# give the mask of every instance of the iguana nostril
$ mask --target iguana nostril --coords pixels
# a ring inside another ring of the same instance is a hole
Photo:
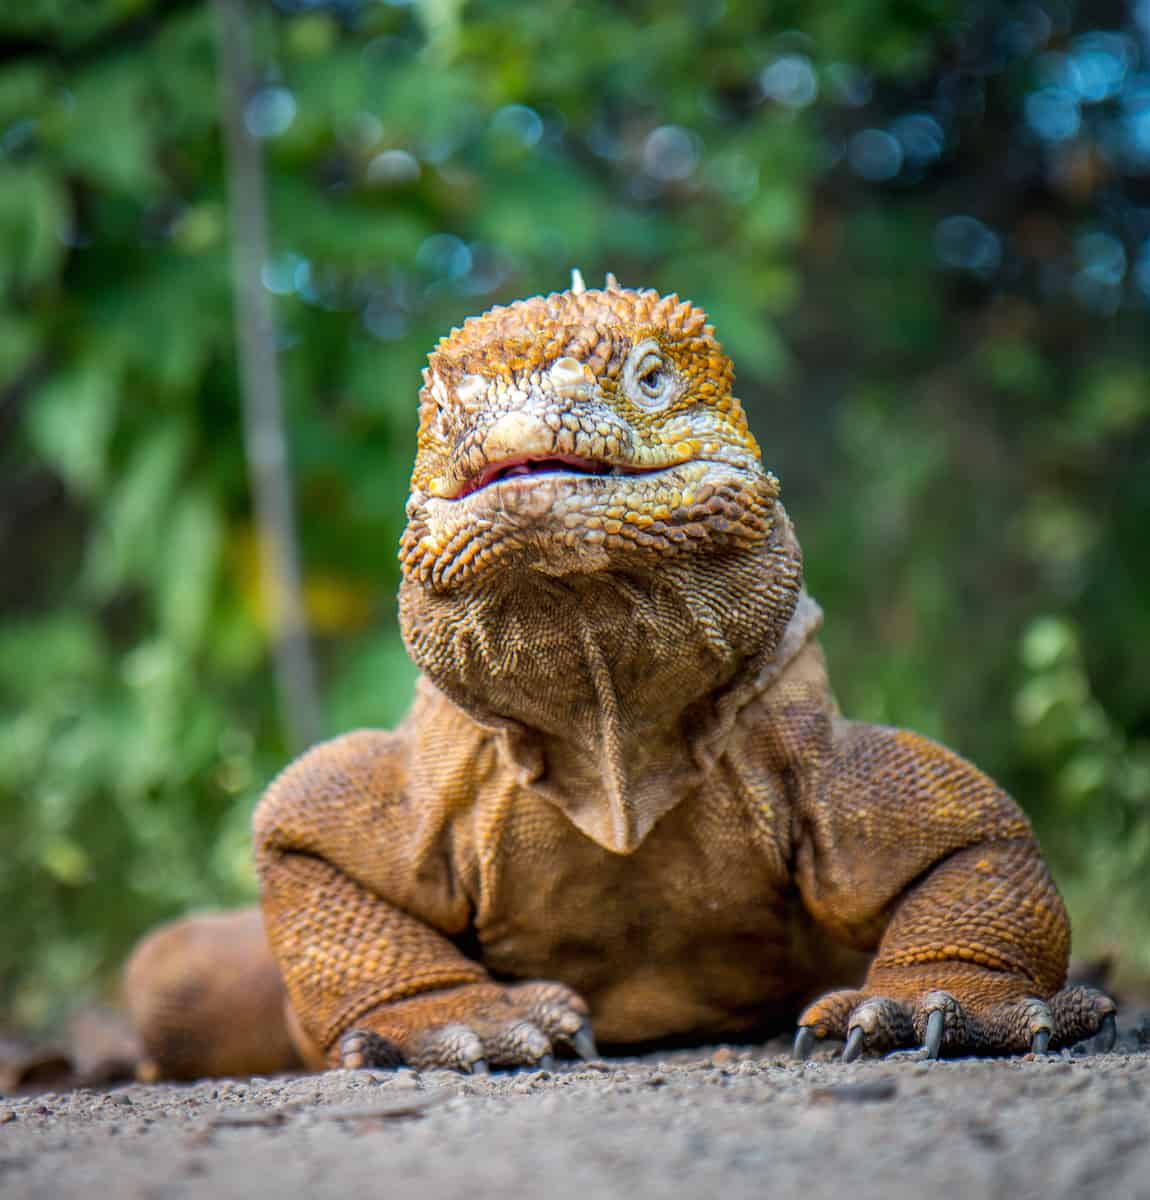
[[[555,452],[555,435],[541,419],[523,411],[517,410],[505,414],[492,423],[483,437],[483,451],[489,462],[517,456],[546,458]]]
[[[549,372],[550,380],[558,395],[564,398],[574,398],[586,390],[590,382],[587,371],[583,363],[571,356],[564,356],[553,363]]]

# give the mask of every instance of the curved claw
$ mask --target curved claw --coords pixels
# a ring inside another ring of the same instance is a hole
[[[586,1060],[598,1058],[598,1053],[590,1021],[585,1021],[580,1028],[570,1039],[570,1045],[579,1058]]]
[[[1030,1049],[1030,1053],[1038,1055],[1047,1053],[1051,1037],[1051,1033],[1049,1029],[1042,1028],[1035,1031],[1032,1037]]]
[[[922,1050],[924,1059],[938,1059],[945,1030],[945,1013],[940,1009],[936,1009],[929,1014]]]
[[[490,1068],[487,1059],[479,1058],[469,1065],[468,1072],[475,1075],[490,1075]]]
[[[551,1072],[555,1070],[556,1061],[552,1054],[548,1053],[542,1056],[536,1065],[536,1069]]]
[[[864,1046],[865,1035],[861,1026],[854,1026],[849,1031],[847,1040],[842,1053],[842,1062],[847,1063],[854,1061],[861,1056]]]
[[[1114,1013],[1109,1013],[1101,1021],[1096,1037],[1096,1043],[1099,1053],[1106,1054],[1113,1050],[1117,1039],[1116,1017]]]
[[[799,1026],[795,1039],[793,1049],[793,1058],[797,1061],[805,1061],[810,1055],[816,1040],[816,1036],[812,1027],[808,1026]]]

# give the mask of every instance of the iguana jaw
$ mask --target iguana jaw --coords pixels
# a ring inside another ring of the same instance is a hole
[[[445,499],[462,499],[476,492],[510,479],[545,475],[598,476],[614,476],[640,474],[664,469],[635,467],[572,454],[533,455],[520,453],[509,455],[489,463],[476,474],[461,481],[458,491]]]
[[[515,574],[525,571],[559,577],[615,572],[630,575],[655,575],[672,560],[752,550],[767,535],[779,485],[768,473],[714,460],[690,460],[626,473],[597,474],[555,470],[499,478],[454,498],[412,491],[400,553],[405,579],[434,592],[467,591],[472,587],[513,586]]]

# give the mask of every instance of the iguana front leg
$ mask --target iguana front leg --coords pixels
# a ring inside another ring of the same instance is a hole
[[[399,735],[362,732],[315,747],[277,780],[257,810],[254,830],[267,936],[286,985],[298,1047],[310,1067],[410,1064],[481,1072],[488,1065],[532,1065],[545,1060],[556,1046],[566,1043],[584,1055],[593,1053],[584,1000],[560,983],[541,982],[504,987],[492,981],[482,966],[462,953],[448,936],[464,932],[471,913],[449,857],[435,842],[421,841],[421,831],[435,827],[433,801],[418,814],[405,799],[405,753]]]
[[[594,1052],[587,1025],[587,1006],[573,991],[558,983],[535,983],[505,987],[491,981],[481,966],[460,953],[448,939],[357,884],[330,864],[306,855],[285,854],[262,870],[265,921],[299,1026],[322,1056],[322,1065],[340,1067],[408,1065],[482,1071],[488,1066],[534,1065],[547,1059],[557,1043],[572,1044],[587,1055]]]
[[[1096,989],[1064,987],[1069,949],[1069,920],[1023,813],[998,787],[958,756],[918,735],[859,724],[843,724],[832,754],[810,778],[802,804],[803,826],[798,861],[798,884],[813,916],[845,942],[878,948],[862,989],[830,992],[802,1013],[795,1054],[804,1058],[818,1037],[845,1039],[844,1058],[918,1045],[925,1056],[1040,1052],[1103,1032],[1103,1042],[1113,1045],[1115,1005]]]

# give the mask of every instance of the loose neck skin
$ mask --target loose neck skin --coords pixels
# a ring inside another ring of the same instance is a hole
[[[412,658],[445,694],[479,723],[501,730],[502,743],[525,783],[562,809],[583,833],[614,853],[630,853],[699,776],[702,745],[713,740],[755,689],[755,681],[777,656],[801,593],[801,557],[783,506],[775,502],[767,533],[760,543],[713,555],[702,550],[641,571],[608,571],[553,577],[526,566],[456,591],[438,593],[406,580],[400,591],[401,622]]]

